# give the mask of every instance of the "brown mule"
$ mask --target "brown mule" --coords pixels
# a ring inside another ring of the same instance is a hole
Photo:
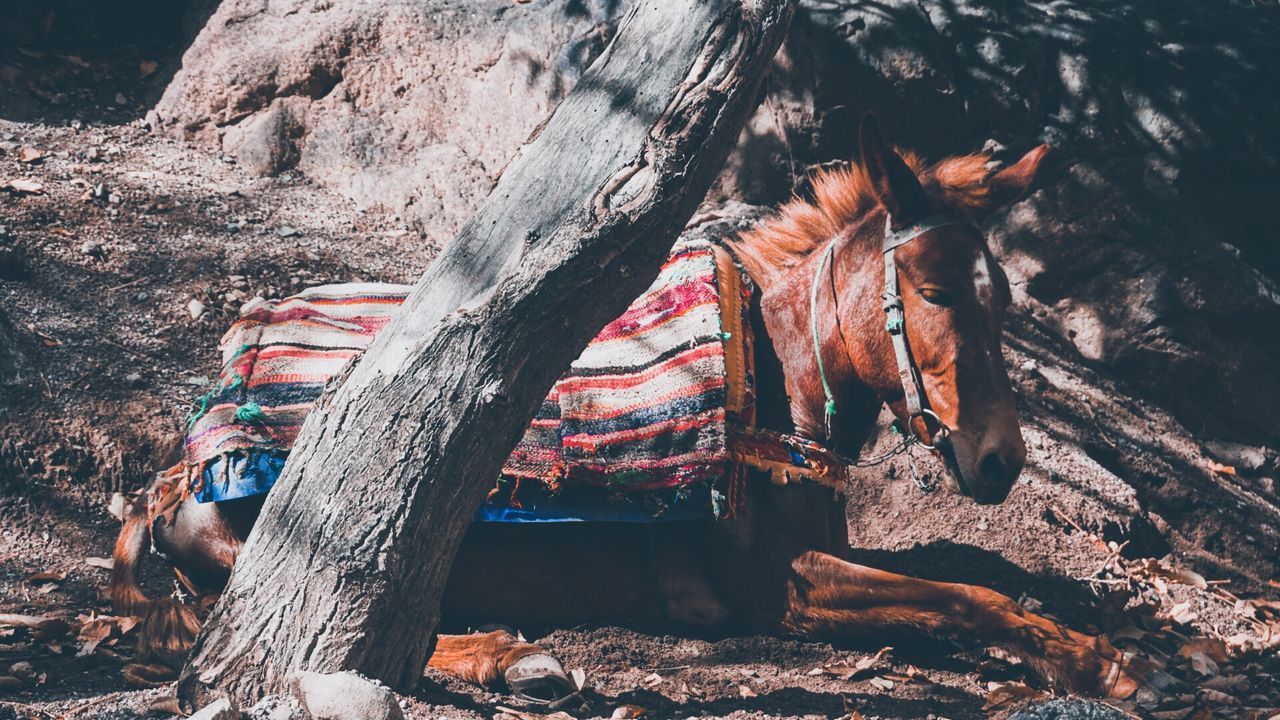
[[[1010,297],[1006,279],[974,223],[1028,192],[1040,172],[1048,147],[1036,148],[1012,166],[992,176],[982,155],[952,158],[929,168],[887,147],[870,117],[860,130],[861,163],[815,177],[812,201],[796,199],[731,246],[759,287],[757,340],[760,425],[807,435],[849,456],[857,455],[885,403],[920,442],[936,447],[950,473],[948,487],[986,504],[1003,501],[1023,467],[1025,452],[1001,350],[1001,328]],[[916,633],[999,645],[1018,655],[1060,688],[1095,695],[1129,696],[1145,682],[1150,667],[1127,659],[1104,639],[1076,632],[1026,610],[1006,597],[982,587],[912,579],[844,561],[840,556],[849,546],[841,497],[818,484],[775,486],[763,478],[751,478],[744,510],[734,520],[674,522],[646,526],[594,523],[539,525],[473,524],[462,545],[445,594],[443,616],[449,625],[499,621],[514,626],[544,626],[643,619],[816,638],[850,637],[876,633]],[[145,504],[134,508],[117,543],[112,593],[123,613],[144,604],[132,574],[149,537],[178,568],[180,581],[195,593],[219,591],[259,509],[244,501],[203,505],[186,499],[168,521],[148,519]],[[500,632],[440,637],[430,666],[485,685],[499,682],[549,697],[569,686],[559,665],[538,648]],[[896,282],[901,338],[888,332],[880,308],[888,267]],[[917,229],[885,262],[885,242]],[[830,397],[839,413],[826,412]]]

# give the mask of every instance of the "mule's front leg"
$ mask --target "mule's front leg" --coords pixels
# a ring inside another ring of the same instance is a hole
[[[974,640],[1003,647],[1019,655],[1044,676],[1069,691],[1116,697],[1130,697],[1142,684],[1151,667],[1130,662],[1105,639],[1076,632],[1028,611],[996,591],[976,586],[920,580],[846,562],[828,554],[810,551],[793,558],[784,629],[806,636],[845,636],[881,632],[913,631],[930,635]]]
[[[479,632],[466,635],[438,635],[435,650],[428,662],[429,667],[466,681],[492,688],[505,685],[512,693],[530,700],[549,701],[571,694],[574,689],[560,663],[539,646],[521,640],[502,630],[489,632]]]

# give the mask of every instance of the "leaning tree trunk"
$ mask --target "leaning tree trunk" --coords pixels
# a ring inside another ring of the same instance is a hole
[[[614,39],[532,141],[518,153],[485,203],[419,282],[398,315],[346,377],[313,411],[179,682],[179,691],[187,700],[222,691],[244,700],[285,688],[295,671],[355,670],[404,690],[420,678],[434,635],[444,583],[464,531],[543,396],[593,336],[651,282],[670,245],[716,176],[755,102],[760,79],[793,14],[795,0],[650,0],[633,6]]]

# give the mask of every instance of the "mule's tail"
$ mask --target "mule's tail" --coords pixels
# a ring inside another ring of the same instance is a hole
[[[123,615],[144,616],[149,606],[150,602],[137,582],[136,571],[149,548],[151,540],[151,531],[147,508],[147,496],[144,492],[135,501],[128,512],[113,551],[113,565],[109,590],[110,599],[117,614]]]

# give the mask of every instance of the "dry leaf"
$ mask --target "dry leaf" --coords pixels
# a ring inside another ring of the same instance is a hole
[[[1168,611],[1168,617],[1175,622],[1179,624],[1186,625],[1191,623],[1198,619],[1198,613],[1193,610],[1189,601],[1176,604]]]
[[[177,698],[172,696],[162,696],[149,703],[146,709],[148,714],[165,714],[181,716],[184,714]]]
[[[747,685],[738,685],[738,691],[739,695],[743,698],[750,698],[757,697],[757,693]]]
[[[109,638],[112,634],[114,628],[114,624],[103,618],[98,618],[83,624],[78,633],[79,639],[90,641],[101,641]]]
[[[1207,460],[1207,467],[1212,472],[1218,474],[1230,476],[1234,476],[1237,474],[1234,466],[1227,466],[1210,459],[1211,460]]]
[[[1219,668],[1217,663],[1202,652],[1194,652],[1189,657],[1192,670],[1202,677],[1209,677],[1218,675]]]
[[[575,690],[579,692],[583,691],[587,686],[586,674],[584,670],[577,668],[569,671],[569,676]]]
[[[1244,675],[1219,675],[1219,676],[1207,679],[1200,683],[1201,686],[1224,692],[1235,692],[1240,693],[1248,690],[1250,686],[1249,679]]]
[[[97,616],[87,620],[82,624],[78,633],[78,639],[83,641],[76,657],[82,657],[92,654],[102,642],[112,642],[131,631],[139,622],[139,618],[128,616]]]
[[[861,658],[851,665],[846,661],[827,664],[817,671],[823,673],[846,680],[852,679],[857,676],[865,673],[877,666],[892,649],[891,647],[883,647],[872,656]]]
[[[641,706],[632,704],[628,704],[617,707],[610,716],[611,720],[630,720],[641,717],[647,712],[645,708]]]
[[[1153,720],[1183,720],[1189,717],[1197,708],[1193,705],[1188,707],[1173,710],[1155,711],[1150,711],[1149,714]]]
[[[1139,572],[1147,575],[1154,579],[1161,578],[1181,584],[1203,589],[1209,587],[1206,579],[1198,573],[1184,568],[1176,568],[1163,561],[1154,559],[1149,559],[1137,568]],[[1162,588],[1162,592],[1167,592],[1167,589]]]
[[[36,163],[45,157],[45,153],[35,148],[29,147],[20,147],[17,153],[17,158],[20,163]]]
[[[1110,638],[1113,643],[1126,640],[1131,641],[1139,641],[1145,638],[1148,633],[1145,631],[1135,626],[1130,625],[1121,628],[1112,633]]]
[[[1201,701],[1205,701],[1221,705],[1236,705],[1240,702],[1234,695],[1230,695],[1213,689],[1205,688],[1200,688],[1199,695]]]
[[[68,574],[64,571],[44,571],[31,574],[27,577],[27,581],[32,583],[59,582],[65,579]]]
[[[21,627],[36,630],[44,628],[50,628],[56,625],[61,625],[65,630],[70,628],[64,621],[47,616],[37,616],[0,613],[0,627]]]
[[[39,338],[42,344],[48,347],[60,346],[63,343],[55,338],[41,331],[33,324],[27,324],[27,330]]]
[[[87,566],[108,570],[112,570],[114,566],[114,561],[110,558],[95,557],[91,556],[85,558],[84,562]]]
[[[142,688],[151,688],[164,686],[170,684],[177,676],[177,672],[167,666],[158,664],[148,664],[131,663],[122,668],[121,674],[125,682],[130,686]]]
[[[988,710],[1022,699],[1047,697],[1047,693],[1032,688],[1021,682],[1013,681],[1014,682],[998,683],[994,682],[988,684],[989,692],[983,709]]]
[[[1179,656],[1190,659],[1195,653],[1203,654],[1217,663],[1226,663],[1230,656],[1229,650],[1225,642],[1218,638],[1206,637],[1197,637],[1182,644],[1177,653]]]
[[[20,178],[7,181],[0,185],[0,189],[7,190],[19,194],[40,194],[44,192],[44,187],[41,183]]]
[[[643,684],[650,687],[655,686],[663,682],[662,676],[657,673],[651,673],[642,680]]]

